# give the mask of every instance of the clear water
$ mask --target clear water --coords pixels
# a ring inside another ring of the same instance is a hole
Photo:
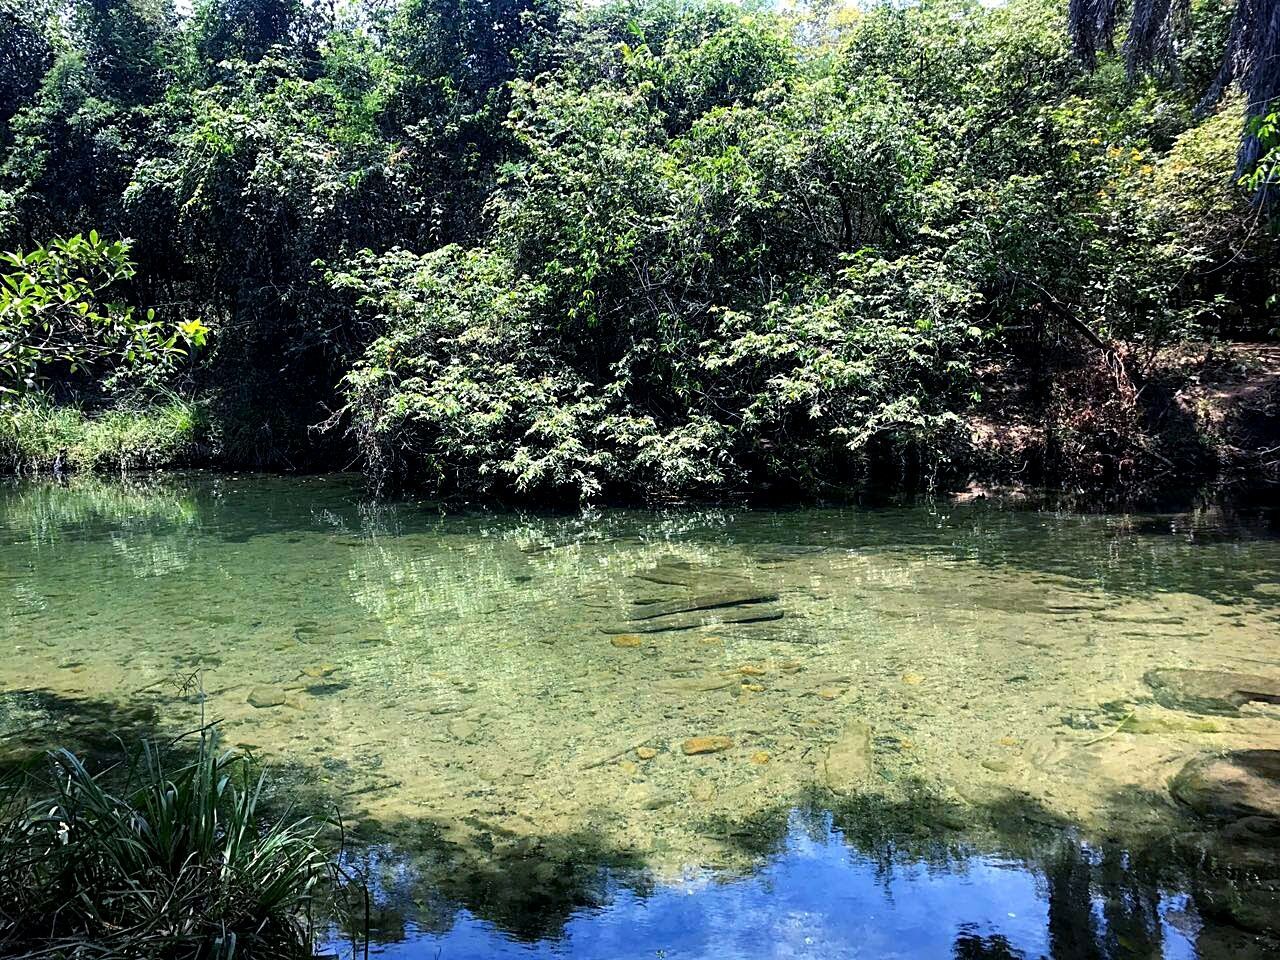
[[[1217,826],[1197,821],[1169,797],[1168,782],[1190,760],[1219,751],[1280,747],[1280,706],[1258,702],[1212,718],[1161,705],[1143,676],[1152,669],[1189,667],[1280,677],[1280,543],[1273,518],[1217,512],[1153,516],[1086,516],[975,505],[880,509],[609,511],[579,517],[445,512],[425,503],[367,504],[352,480],[192,477],[129,483],[14,484],[0,488],[0,756],[11,759],[54,742],[86,745],[218,719],[225,738],[267,759],[288,794],[339,809],[353,838],[343,859],[375,888],[373,952],[392,957],[1151,957],[1280,956],[1268,918],[1280,868],[1254,845],[1224,855]],[[715,752],[686,753],[689,738],[719,738]]]

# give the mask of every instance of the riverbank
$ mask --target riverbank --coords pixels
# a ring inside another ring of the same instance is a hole
[[[982,402],[962,415],[963,427],[927,473],[917,464],[885,463],[844,486],[831,483],[814,490],[792,490],[770,498],[767,483],[746,485],[734,499],[835,500],[925,492],[967,499],[1027,496],[1028,490],[1060,494],[1083,509],[1102,505],[1186,502],[1197,497],[1245,503],[1264,501],[1280,488],[1280,344],[1186,344],[1144,361],[1145,375],[1128,385],[1084,366],[1058,375],[1044,397],[1032,397],[1030,388],[1009,386],[1003,370],[989,370]],[[288,455],[264,455],[259,444],[248,453],[225,440],[228,435],[253,433],[260,424],[230,424],[207,401],[168,397],[156,401],[94,408],[29,401],[0,416],[0,471],[24,476],[82,472],[115,473],[205,467],[224,471],[350,468],[355,453],[330,437],[305,456],[292,441]],[[475,491],[458,489],[455,496],[472,500]],[[630,503],[625,494],[609,500]]]
[[[1035,488],[1062,491],[1081,508],[1099,504],[1157,504],[1202,498],[1217,501],[1266,502],[1280,490],[1280,345],[1269,343],[1187,343],[1140,357],[1132,347],[1117,351],[1113,360],[1064,370],[1052,379],[1047,389],[1018,384],[1002,387],[1004,370],[989,370],[982,405],[968,417],[970,444],[966,452],[967,496],[981,496],[986,489]]]

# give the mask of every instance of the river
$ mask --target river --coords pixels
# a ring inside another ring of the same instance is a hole
[[[216,720],[223,739],[265,761],[279,797],[341,813],[349,838],[342,862],[371,882],[376,955],[411,958],[1046,957],[1280,957],[1280,834],[1270,805],[1280,792],[1280,528],[1274,514],[1207,509],[1187,513],[1098,515],[940,503],[894,508],[606,510],[564,516],[442,509],[433,503],[367,501],[355,479],[192,476],[0,485],[0,756],[8,762],[55,744],[90,750]]]

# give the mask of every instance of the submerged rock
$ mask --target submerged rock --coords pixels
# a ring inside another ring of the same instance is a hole
[[[1280,679],[1225,671],[1163,668],[1148,671],[1143,679],[1152,689],[1156,700],[1165,707],[1199,713],[1235,714],[1242,705],[1251,702],[1280,703]]]
[[[845,727],[837,741],[828,747],[819,762],[819,772],[822,783],[835,793],[847,793],[855,790],[865,782],[872,770],[872,731],[869,725],[860,721],[854,721]]]
[[[695,755],[719,752],[730,749],[733,745],[733,740],[725,736],[699,736],[686,739],[682,745],[682,752],[687,755]]]
[[[247,697],[247,702],[252,706],[259,709],[270,708],[284,705],[286,701],[286,694],[282,689],[273,687],[256,687],[251,690]]]
[[[1130,718],[1124,725],[1123,733],[1135,734],[1221,733],[1223,729],[1218,721],[1205,719],[1154,717],[1135,717]]]
[[[654,685],[658,692],[666,694],[692,694],[710,692],[729,688],[738,684],[739,680],[734,677],[722,677],[713,677],[663,680],[658,682]]]
[[[702,803],[706,803],[711,801],[717,796],[717,791],[713,782],[704,778],[699,778],[693,782],[690,788],[690,795],[693,800]]]
[[[672,798],[664,794],[653,785],[648,783],[637,783],[629,786],[624,794],[626,801],[632,806],[644,810],[656,810],[673,804]]]
[[[1203,912],[1222,918],[1245,930],[1271,936],[1280,935],[1280,887],[1272,881],[1280,864],[1280,818],[1249,816],[1233,821],[1212,834],[1201,848],[1211,868],[1197,897],[1197,905]]]
[[[650,583],[667,586],[689,587],[693,573],[693,566],[686,561],[674,558],[661,561],[653,568],[635,573],[637,579]]]
[[[1230,822],[1212,835],[1207,850],[1217,862],[1227,867],[1234,873],[1248,872],[1260,875],[1273,874],[1280,866],[1280,819],[1267,817],[1249,816]]]
[[[664,664],[662,668],[666,673],[677,676],[695,673],[704,670],[708,664],[702,661],[690,660]]]
[[[331,682],[306,686],[303,691],[309,695],[318,697],[332,695],[348,688],[350,685],[345,682]]]
[[[1280,891],[1261,886],[1245,887],[1233,886],[1227,888],[1227,896],[1223,898],[1227,903],[1230,917],[1234,923],[1244,929],[1255,933],[1273,936],[1280,933]]]
[[[623,733],[604,744],[593,738],[588,745],[588,751],[578,759],[577,765],[580,770],[590,770],[610,762],[645,745],[658,731],[658,726],[651,726],[642,729]]]
[[[1253,749],[1230,752],[1224,755],[1198,758],[1189,762],[1174,778],[1170,785],[1170,792],[1176,800],[1203,816],[1224,819],[1251,817],[1280,818],[1280,750]]]
[[[473,740],[479,732],[478,725],[464,718],[455,718],[448,723],[446,728],[449,735],[458,741],[469,742]]]

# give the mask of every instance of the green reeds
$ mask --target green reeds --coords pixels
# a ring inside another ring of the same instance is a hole
[[[26,774],[7,785],[0,822],[0,956],[112,958],[168,957],[197,958],[269,957],[283,959],[312,956],[311,902],[314,890],[329,868],[308,822],[265,818],[260,808],[263,780],[238,753],[220,750],[214,730],[208,728],[165,748],[146,742],[127,764],[94,775],[68,750],[48,754],[48,779]]]

